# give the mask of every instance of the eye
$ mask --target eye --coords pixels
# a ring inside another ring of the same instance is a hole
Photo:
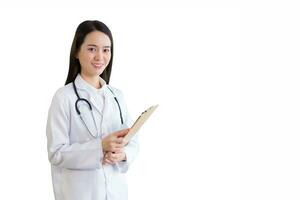
[[[94,52],[96,49],[97,48],[88,48],[88,50]]]
[[[110,49],[108,48],[103,50],[105,51],[104,52],[108,53],[109,51],[110,53]]]

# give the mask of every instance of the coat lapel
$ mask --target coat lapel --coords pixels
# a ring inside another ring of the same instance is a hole
[[[103,114],[103,107],[104,105],[100,107],[99,106],[96,101],[98,100],[95,98],[97,94],[97,89],[94,88],[85,81],[84,81],[80,75],[81,74],[78,74],[75,80],[75,84],[79,94],[80,98],[84,98],[88,100],[92,107],[92,109],[102,116]],[[105,81],[103,80],[101,80],[101,81],[102,86],[101,91],[102,89],[105,97],[105,91],[107,90]]]
[[[102,116],[101,125],[101,131],[104,135],[113,132],[122,128],[120,119],[118,106],[114,98],[114,94],[110,91],[104,80],[99,77],[102,85],[101,91],[102,90],[104,98],[103,105],[102,104],[100,108],[96,102],[95,96],[97,95],[97,89],[94,88],[82,79],[82,77],[78,74],[75,80],[75,84],[77,88],[80,98],[84,98],[88,100],[90,103],[92,107],[93,111]]]

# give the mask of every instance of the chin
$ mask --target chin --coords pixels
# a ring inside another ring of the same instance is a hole
[[[102,74],[104,70],[100,70],[102,71],[98,71],[97,74],[100,75]]]

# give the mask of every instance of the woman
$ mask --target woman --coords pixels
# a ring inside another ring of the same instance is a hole
[[[121,91],[109,85],[110,76],[112,68],[113,56],[113,40],[111,32],[106,25],[98,21],[84,21],[78,27],[75,34],[71,49],[69,71],[65,86],[58,89],[54,95],[48,114],[47,127],[48,156],[51,165],[52,178],[55,200],[120,200],[127,199],[127,186],[124,174],[136,156],[138,151],[138,145],[136,136],[127,144],[124,143],[123,138],[127,133],[132,123]]]

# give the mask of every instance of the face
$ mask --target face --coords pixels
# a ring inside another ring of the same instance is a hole
[[[81,74],[83,74],[90,77],[99,76],[105,69],[109,63],[111,56],[111,42],[108,36],[102,32],[98,31],[93,31],[86,35],[83,43],[80,48],[78,54],[77,52],[76,58],[78,58],[81,66]]]

